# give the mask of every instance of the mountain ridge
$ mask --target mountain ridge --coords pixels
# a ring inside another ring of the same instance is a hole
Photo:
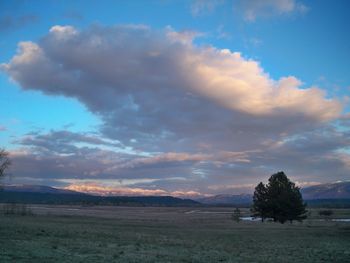
[[[343,182],[327,183],[301,188],[301,192],[304,200],[320,200],[325,199],[329,200],[338,199],[350,199],[350,181]],[[37,194],[61,195],[62,196],[66,195],[91,197],[95,197],[96,201],[99,197],[102,201],[102,196],[98,196],[85,193],[42,185],[24,185],[5,185],[2,189],[6,192],[28,193]],[[202,197],[193,199],[185,198],[171,197],[175,200],[189,200],[206,205],[248,205],[252,203],[252,194],[240,194],[236,195],[226,194],[220,194],[207,197]],[[134,198],[139,198],[140,200],[147,199],[157,199],[161,200],[163,198],[165,201],[165,196],[104,196],[104,201],[110,198],[120,198],[122,199],[127,197]]]
[[[24,192],[39,193],[43,193],[62,194],[76,194],[85,195],[86,193],[69,190],[54,187],[42,185],[38,185],[20,184],[13,184],[11,185],[7,185],[3,186],[3,190],[10,192]]]
[[[59,205],[57,204],[91,205],[105,205],[128,206],[175,206],[197,206],[201,204],[191,199],[185,199],[169,196],[99,196],[78,192],[46,186],[38,185],[10,185],[2,187],[4,191],[0,191],[0,203],[12,203],[35,204],[52,204]]]
[[[300,189],[302,194],[304,199],[308,200],[323,199],[350,199],[350,181],[346,181],[344,182],[340,182],[328,183],[311,186],[304,188]]]

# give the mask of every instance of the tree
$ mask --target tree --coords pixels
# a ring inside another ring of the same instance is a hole
[[[235,209],[232,215],[232,220],[233,220],[238,223],[239,221],[240,223],[241,217],[241,212],[239,208],[235,208]]]
[[[4,150],[5,149],[0,149],[0,179],[6,175],[6,171],[9,167],[11,164],[11,162],[9,158],[9,153]]]
[[[300,221],[306,218],[306,205],[303,201],[299,188],[295,186],[295,184],[288,179],[284,172],[278,172],[270,177],[267,186],[260,182],[255,189],[252,208],[253,216],[261,216],[262,221],[266,218],[272,218],[276,222],[285,223],[288,219],[291,223],[294,219]]]
[[[267,198],[267,189],[263,183],[261,182],[256,186],[255,191],[253,197],[253,206],[251,210],[252,210],[254,218],[255,217],[261,217],[262,222],[264,221],[267,216],[268,211]]]
[[[324,217],[326,219],[324,220],[329,220],[330,216],[334,215],[333,214],[333,211],[331,210],[320,210],[319,213],[319,215]]]

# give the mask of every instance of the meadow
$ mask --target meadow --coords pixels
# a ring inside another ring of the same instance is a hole
[[[284,224],[265,222],[233,221],[231,217],[233,208],[184,208],[130,207],[89,207],[32,205],[29,209],[33,214],[23,215],[0,215],[0,262],[343,262],[350,262],[350,222],[321,221],[317,210],[311,210],[309,218],[302,223]],[[340,209],[335,211],[334,218],[350,218],[350,210]],[[249,215],[249,211],[245,209],[242,216]]]

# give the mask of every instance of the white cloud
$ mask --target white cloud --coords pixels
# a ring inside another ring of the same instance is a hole
[[[145,28],[122,26],[107,28],[93,28],[79,33],[71,26],[54,26],[41,43],[23,42],[19,44],[19,53],[8,63],[1,66],[6,72],[25,89],[37,89],[47,93],[56,93],[78,98],[94,111],[111,111],[121,103],[135,104],[134,110],[145,108],[146,102],[141,100],[140,95],[156,97],[171,95],[167,100],[177,100],[177,105],[182,104],[181,97],[191,95],[216,102],[220,106],[234,111],[243,112],[253,115],[302,115],[318,121],[326,121],[339,117],[342,107],[341,103],[334,99],[326,99],[324,91],[314,87],[303,89],[299,80],[291,76],[276,80],[271,79],[256,61],[243,58],[240,53],[212,47],[198,47],[190,43],[195,34],[173,32],[168,30],[164,33]]]

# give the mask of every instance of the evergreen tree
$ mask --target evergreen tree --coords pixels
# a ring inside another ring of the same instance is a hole
[[[273,218],[275,222],[285,223],[288,219],[291,223],[294,219],[300,221],[306,218],[306,205],[303,201],[299,188],[295,186],[295,184],[288,179],[284,172],[278,172],[270,177],[267,185],[260,183],[255,189],[252,211],[254,216],[260,216],[263,220],[267,217]]]
[[[232,215],[232,220],[233,220],[238,223],[239,221],[240,223],[241,217],[241,212],[239,208],[235,208],[235,209]]]
[[[251,210],[253,214],[254,217],[261,217],[262,223],[268,215],[268,207],[267,200],[268,202],[267,195],[267,189],[263,183],[261,181],[256,187],[254,192],[253,199],[253,205]]]

